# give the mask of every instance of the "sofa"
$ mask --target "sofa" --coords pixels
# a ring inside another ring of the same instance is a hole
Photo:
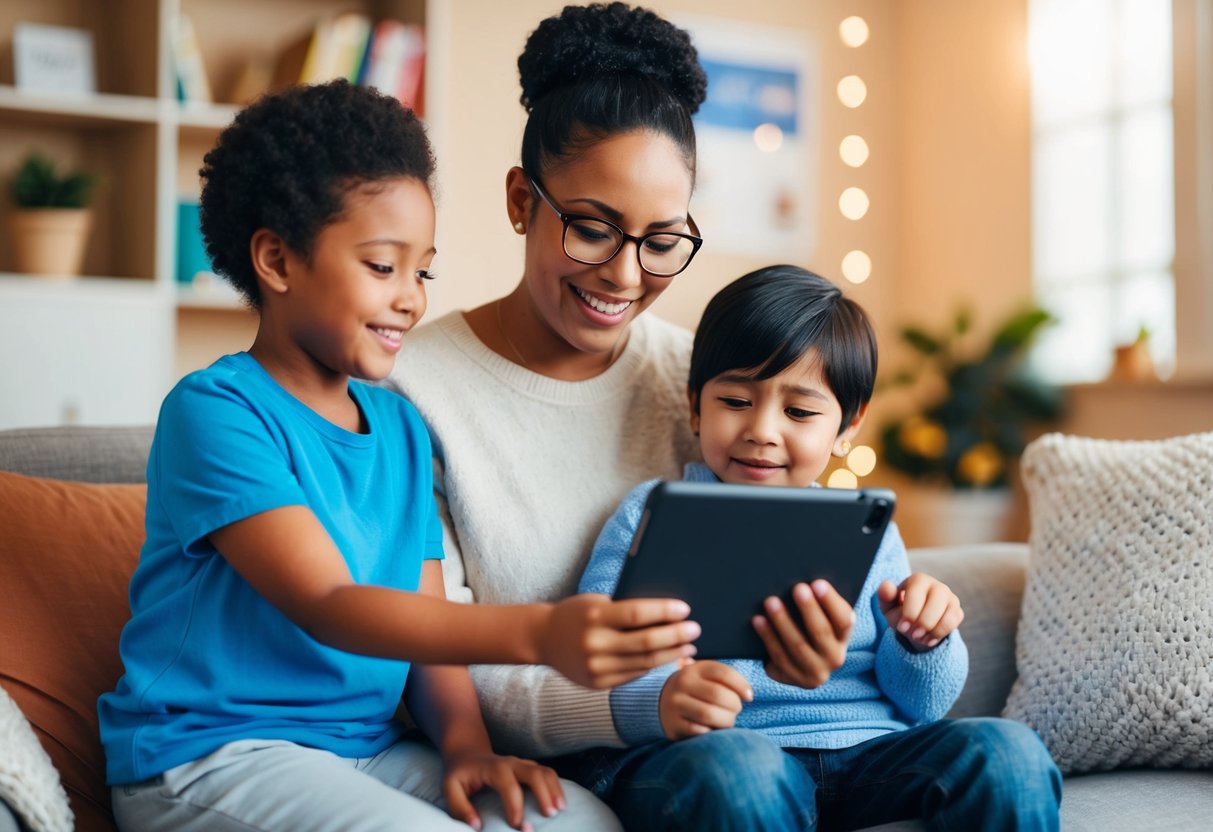
[[[0,473],[0,496],[0,570],[4,599],[0,613],[0,684],[20,708],[55,767],[80,830],[113,830],[93,707],[97,696],[115,683],[120,672],[116,637],[127,614],[126,587],[141,541],[144,468],[151,437],[149,427],[60,427],[0,431]],[[951,716],[1000,715],[1016,677],[1016,633],[1029,558],[1028,544],[1004,543],[913,550],[912,566],[941,578],[959,594],[967,614],[961,629],[970,649],[971,667],[967,684]],[[1066,777],[1061,824],[1066,830],[1203,830],[1213,828],[1213,771],[1137,769]],[[0,830],[52,828],[22,815],[21,782],[5,778],[4,759],[11,752],[0,737]],[[916,822],[885,825],[884,830],[922,828]]]

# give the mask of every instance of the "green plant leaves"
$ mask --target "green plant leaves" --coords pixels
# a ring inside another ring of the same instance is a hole
[[[924,355],[931,356],[939,353],[942,349],[942,343],[919,327],[909,326],[902,330],[902,339]]]
[[[936,479],[956,487],[987,487],[1005,484],[1009,460],[1022,453],[1029,424],[1053,421],[1062,413],[1063,400],[1060,389],[1031,375],[1023,364],[1024,353],[1041,328],[1054,319],[1045,309],[1031,308],[1018,312],[1001,325],[986,346],[966,350],[965,337],[973,325],[971,311],[961,309],[944,335],[936,336],[917,326],[906,326],[901,330],[902,339],[920,355],[916,367],[895,372],[885,383],[889,386],[911,385],[925,374],[936,375],[944,381],[943,389],[920,403],[917,413],[883,426],[883,462],[918,479]],[[923,443],[924,434],[936,437],[932,443]]]
[[[31,153],[16,171],[11,184],[11,193],[15,204],[22,208],[81,208],[88,205],[97,179],[92,175],[81,171],[75,171],[62,176],[58,175],[53,162],[41,154]]]

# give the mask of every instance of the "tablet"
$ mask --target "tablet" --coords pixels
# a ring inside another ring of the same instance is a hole
[[[857,601],[895,506],[894,493],[884,489],[797,488],[700,482],[670,481],[661,483],[651,492],[615,591],[614,598],[680,598],[691,605],[691,618],[702,626],[702,634],[696,642],[698,658],[766,658],[767,652],[752,625],[752,617],[761,611],[766,596],[781,596],[792,610],[791,589],[798,582],[824,578],[852,605]]]

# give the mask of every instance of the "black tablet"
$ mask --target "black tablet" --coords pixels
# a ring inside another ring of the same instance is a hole
[[[678,598],[691,604],[691,618],[702,626],[702,635],[696,642],[698,658],[766,658],[766,650],[752,625],[752,615],[762,612],[762,602],[770,595],[782,597],[792,610],[791,589],[798,582],[825,578],[852,606],[857,601],[894,508],[894,493],[884,489],[791,488],[680,481],[662,482],[651,492],[615,591],[614,598]]]

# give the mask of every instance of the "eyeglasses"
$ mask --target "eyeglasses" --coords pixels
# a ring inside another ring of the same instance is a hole
[[[618,254],[627,240],[635,243],[639,265],[648,273],[661,277],[672,277],[685,270],[703,243],[693,219],[688,215],[687,222],[694,234],[675,232],[652,232],[639,236],[628,235],[615,223],[597,217],[565,213],[553,200],[533,177],[528,176],[532,188],[559,217],[563,225],[562,241],[565,254],[574,261],[588,265],[598,265],[608,262]]]

